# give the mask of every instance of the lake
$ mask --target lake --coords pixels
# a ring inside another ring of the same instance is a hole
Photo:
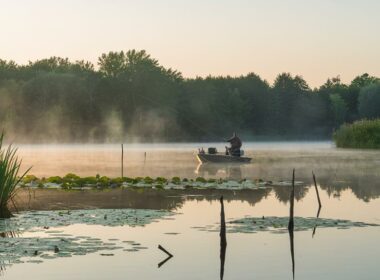
[[[223,152],[224,145],[211,143],[165,144],[125,144],[124,176],[196,178],[200,177],[210,178],[280,180],[291,180],[291,171],[295,168],[296,180],[304,182],[295,187],[295,232],[292,240],[280,219],[287,221],[291,188],[287,185],[247,190],[190,190],[118,189],[102,191],[86,191],[32,190],[31,199],[26,199],[30,194],[26,191],[21,192],[20,205],[22,209],[30,208],[38,212],[23,212],[11,222],[1,221],[4,233],[0,253],[3,279],[19,279],[27,275],[32,279],[219,279],[222,272],[224,279],[293,279],[293,266],[296,279],[378,279],[379,273],[380,248],[377,244],[380,231],[380,151],[336,149],[331,142],[271,142],[267,143],[248,143],[244,145],[246,155],[253,158],[252,163],[244,165],[199,165],[195,156],[197,148],[212,146]],[[104,175],[113,177],[120,176],[120,145],[20,145],[19,154],[23,159],[23,168],[33,166],[31,173],[39,177],[62,176],[69,172],[84,176]],[[220,247],[220,215],[221,207],[219,199],[223,195],[227,228],[227,248]],[[316,174],[322,205],[318,220],[318,203],[312,179],[312,170]],[[157,248],[159,244],[175,256],[164,262],[168,255]],[[225,249],[225,261],[221,260],[221,254]],[[295,251],[293,262],[291,251]]]

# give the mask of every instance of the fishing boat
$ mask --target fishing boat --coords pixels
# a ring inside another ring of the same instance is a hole
[[[199,150],[199,151],[197,155],[198,160],[202,163],[209,163],[207,162],[216,163],[249,163],[251,160],[251,158],[242,156],[244,155],[244,151],[240,150],[242,151],[237,155],[231,155],[224,153],[225,154],[219,153],[217,152],[216,148],[208,148],[208,152],[206,153],[203,149]]]
[[[198,160],[202,163],[212,162],[213,163],[249,163],[252,159],[248,157],[239,156],[235,156],[227,155],[219,153],[213,154],[202,153],[198,153],[197,156]]]
[[[215,147],[209,147],[206,153],[202,148],[198,150],[197,159],[202,163],[209,163],[207,162],[216,163],[249,163],[252,159],[248,157],[244,157],[244,150],[241,150],[242,142],[235,132],[234,132],[232,137],[225,141],[230,143],[232,147],[225,147],[226,149],[225,153],[219,153]]]

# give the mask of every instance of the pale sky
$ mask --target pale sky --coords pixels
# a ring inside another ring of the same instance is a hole
[[[271,83],[279,72],[288,72],[301,75],[312,87],[322,85],[328,77],[340,76],[344,82],[349,82],[357,75],[365,72],[380,77],[380,1],[376,0],[188,0],[7,0],[0,0],[0,58],[10,60],[23,64],[29,61],[54,56],[67,57],[72,60],[86,59],[96,64],[98,56],[105,52],[134,49],[144,49],[166,67],[171,67],[180,71],[186,77],[214,75],[228,75],[235,76],[254,72]]]

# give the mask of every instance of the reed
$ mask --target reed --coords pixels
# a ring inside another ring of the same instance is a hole
[[[11,144],[6,148],[3,147],[4,133],[2,133],[0,137],[0,218],[10,218],[12,215],[8,207],[8,206],[11,201],[15,207],[13,199],[16,193],[16,188],[19,183],[22,179],[27,173],[30,169],[30,168],[24,173],[20,176],[18,176],[21,164],[21,160],[16,156],[17,148],[13,147]]]
[[[372,149],[380,149],[380,119],[376,119],[372,120],[363,120],[357,121],[352,124],[344,124],[334,133],[333,137],[337,147],[346,148]]]

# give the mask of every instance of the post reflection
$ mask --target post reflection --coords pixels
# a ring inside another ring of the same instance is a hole
[[[223,196],[221,196],[220,200],[221,208],[221,212],[220,217],[221,215],[220,226],[220,273],[220,279],[222,280],[224,276],[224,270],[226,251],[227,244],[226,235],[226,231],[225,218],[224,207]]]
[[[201,177],[210,178],[216,178],[221,177],[232,180],[240,180],[244,177],[242,175],[241,164],[237,163],[222,164],[214,163],[200,163],[197,167],[194,173]]]
[[[294,229],[292,228],[293,229],[289,229],[289,235],[290,245],[290,249],[292,264],[292,274],[293,280],[295,277],[295,261],[294,244]]]

